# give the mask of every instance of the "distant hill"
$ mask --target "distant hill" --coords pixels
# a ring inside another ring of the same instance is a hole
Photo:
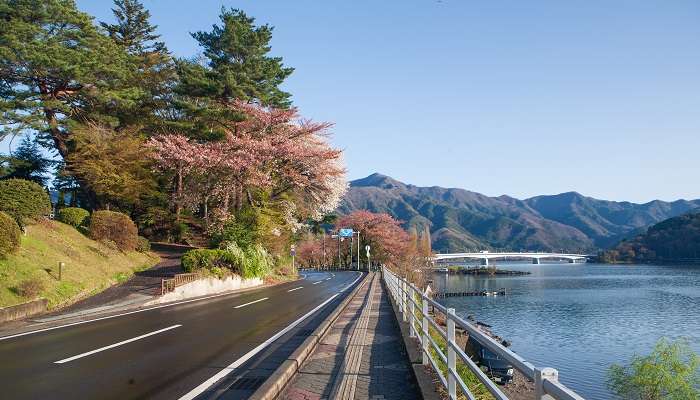
[[[644,204],[598,200],[572,192],[551,196],[539,196],[524,200],[517,199],[507,196],[491,197],[462,189],[436,187],[420,187],[403,183],[387,176],[376,173],[364,178],[352,181],[348,192],[338,211],[343,214],[364,208],[374,212],[386,212],[403,221],[405,225],[430,226],[434,250],[443,252],[470,249],[499,248],[517,250],[546,250],[591,251],[608,246],[646,226],[683,213],[700,206],[700,200],[690,201],[680,200],[672,203],[657,201]]]
[[[622,241],[611,250],[604,252],[602,256],[603,261],[614,262],[648,262],[652,261],[661,262],[674,262],[690,260],[700,260],[700,213],[693,212],[665,220],[650,227],[645,233],[638,235],[631,239]]]

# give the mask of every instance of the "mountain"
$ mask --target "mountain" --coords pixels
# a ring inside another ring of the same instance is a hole
[[[624,240],[612,249],[603,253],[601,257],[604,261],[611,262],[662,262],[666,261],[673,262],[694,260],[696,263],[700,258],[700,213],[693,212],[668,219],[652,226],[644,233],[629,240]]]
[[[462,189],[436,187],[420,187],[404,183],[387,176],[376,173],[367,177],[350,182],[350,187],[337,212],[344,214],[360,209],[365,209],[375,212],[385,212],[403,221],[405,225],[430,226],[434,250],[443,252],[470,249],[496,248],[519,250],[548,250],[591,251],[608,245],[649,225],[700,206],[700,200],[690,201],[681,200],[671,203],[656,201],[644,204],[598,200],[572,192],[551,196],[539,196],[524,200],[507,196],[491,197]]]

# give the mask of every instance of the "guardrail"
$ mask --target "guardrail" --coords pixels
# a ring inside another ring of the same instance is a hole
[[[558,370],[551,368],[538,368],[502,345],[470,323],[457,316],[453,308],[446,308],[427,296],[404,278],[398,276],[385,267],[382,276],[402,316],[403,322],[409,322],[409,334],[419,342],[422,352],[422,364],[426,366],[430,365],[447,391],[450,400],[457,400],[457,387],[470,400],[476,399],[458,372],[457,359],[459,358],[493,396],[499,400],[509,400],[496,383],[492,381],[460,347],[456,342],[456,326],[460,327],[483,346],[507,361],[522,374],[534,382],[535,388],[535,399],[584,400],[582,397],[558,381]],[[429,313],[429,306],[445,315],[446,330],[443,329]],[[431,334],[431,328],[446,344],[447,356],[442,350]],[[441,362],[447,373],[442,372],[438,362]],[[438,361],[431,353],[438,355]]]
[[[172,278],[168,279],[162,278],[161,281],[161,295],[174,291],[176,287],[192,282],[198,279],[199,275],[198,273],[185,273],[183,274],[177,274]]]

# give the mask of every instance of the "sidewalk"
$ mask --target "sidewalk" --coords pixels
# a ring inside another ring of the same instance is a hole
[[[388,296],[381,283],[380,273],[375,273],[370,282],[358,292],[299,371],[280,398],[292,400],[343,399],[421,399],[420,392],[412,371]]]

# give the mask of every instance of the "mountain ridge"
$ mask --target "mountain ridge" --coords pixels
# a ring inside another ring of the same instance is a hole
[[[358,209],[365,209],[375,212],[386,212],[403,221],[404,225],[429,226],[433,240],[433,247],[438,251],[459,251],[470,248],[508,249],[517,250],[549,250],[590,251],[608,247],[627,235],[637,233],[640,229],[681,214],[700,206],[700,200],[679,200],[672,202],[657,200],[642,204],[594,199],[574,191],[551,195],[543,195],[521,200],[507,195],[492,197],[460,188],[444,188],[439,186],[421,187],[399,181],[389,176],[374,172],[367,177],[351,181],[348,192],[338,209],[338,213],[345,214]]]

